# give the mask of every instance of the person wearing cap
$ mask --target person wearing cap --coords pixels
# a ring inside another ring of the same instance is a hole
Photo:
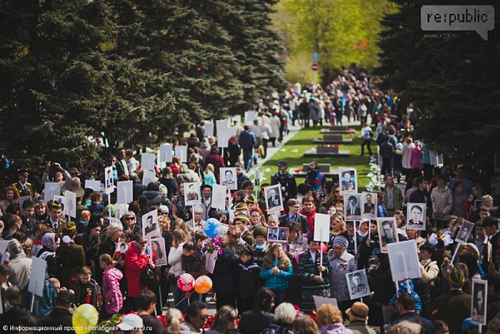
[[[279,227],[290,227],[290,222],[297,222],[301,224],[303,233],[309,235],[309,229],[308,220],[306,216],[300,213],[299,214],[300,208],[300,204],[298,200],[294,198],[288,200],[287,204],[288,208],[288,212],[283,215],[279,218]]]
[[[269,244],[267,241],[267,228],[263,226],[258,226],[253,230],[253,235],[255,239],[255,243],[252,248],[254,253],[252,254],[253,258],[260,267],[264,261],[264,257],[267,252],[269,248]]]
[[[117,325],[117,329],[119,329],[114,333],[119,334],[129,333],[132,334],[142,334],[143,332],[144,323],[142,318],[138,315],[133,313],[129,314],[128,314],[123,317],[121,322]]]
[[[239,214],[234,217],[233,223],[240,231],[240,238],[245,241],[245,242],[251,246],[255,245],[255,239],[250,230],[248,226],[250,224],[250,220],[247,215],[241,214]]]
[[[327,257],[331,267],[330,275],[331,289],[331,296],[339,301],[339,308],[344,311],[346,310],[350,299],[349,290],[348,290],[346,274],[357,270],[357,266],[355,258],[353,255],[346,251],[349,243],[346,237],[342,235],[338,235],[333,240],[333,249],[330,250]]]
[[[467,267],[459,264],[450,269],[451,265],[450,260],[445,259],[441,269],[450,286],[450,290],[445,294],[439,297],[434,300],[434,309],[433,314],[435,319],[440,320],[445,320],[449,325],[450,333],[460,333],[461,329],[460,325],[471,313],[471,296],[463,292],[462,287],[467,282],[468,272]]]
[[[345,311],[349,319],[349,324],[345,327],[352,331],[353,334],[376,334],[377,332],[371,327],[366,324],[368,320],[369,308],[367,305],[361,302],[355,302],[350,308]]]
[[[397,297],[396,306],[399,316],[391,322],[391,326],[392,325],[399,323],[403,321],[414,321],[416,320],[422,324],[422,329],[421,334],[435,334],[435,329],[433,323],[429,320],[417,314],[416,309],[416,303],[415,299],[413,295],[409,293],[400,293],[398,299]],[[452,327],[450,326],[450,333],[460,333],[458,332],[453,332],[451,329]]]
[[[260,266],[254,259],[254,251],[246,244],[240,255],[238,262],[236,278],[237,298],[238,313],[241,314],[252,309],[254,304],[255,295],[261,284],[260,273]]]
[[[462,332],[460,333],[467,334],[477,334],[478,332],[478,324],[472,321],[473,320],[469,317],[464,320],[462,324]],[[491,333],[489,330],[488,333]]]
[[[14,190],[17,197],[24,196],[34,196],[34,192],[32,184],[28,182],[29,174],[28,169],[26,168],[22,168],[18,170],[18,180],[17,182],[12,184],[12,186]]]
[[[59,235],[61,235],[67,222],[65,218],[64,219],[63,207],[61,203],[56,201],[49,201],[47,204],[49,211],[49,218],[45,225],[52,228]]]
[[[70,310],[73,300],[73,294],[66,290],[62,290],[58,292],[57,297],[55,301],[54,308],[50,314],[40,319],[41,324],[44,326],[57,327],[62,326],[61,331],[56,332],[63,333],[75,333],[75,331],[69,328],[73,328],[72,319],[72,314]]]
[[[56,252],[58,258],[58,262],[60,266],[59,275],[58,277],[62,286],[65,287],[70,287],[71,279],[76,276],[82,267],[86,265],[86,261],[84,248],[73,241],[76,235],[76,225],[72,220],[64,226],[61,247],[58,248]]]
[[[294,176],[287,171],[287,162],[284,160],[280,160],[278,163],[278,173],[272,175],[271,180],[271,185],[280,184],[282,193],[283,201],[287,203],[290,198],[296,198],[297,194],[297,186],[296,181]]]

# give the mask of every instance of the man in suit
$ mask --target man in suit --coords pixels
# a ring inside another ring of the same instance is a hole
[[[278,196],[275,189],[270,189],[269,193],[268,202],[268,209],[273,208],[280,205],[281,204]]]
[[[290,227],[290,222],[297,222],[301,224],[303,233],[305,234],[309,234],[309,229],[308,224],[307,217],[299,213],[300,209],[300,202],[296,199],[289,199],[287,203],[288,209],[288,213],[283,215],[279,219],[279,227]]]
[[[394,237],[394,227],[392,221],[387,220],[387,221],[382,222],[382,241],[383,245],[385,245],[396,242],[395,238]]]
[[[354,189],[350,189],[351,178],[351,174],[349,172],[345,172],[343,176],[344,176],[342,180],[342,190],[345,191],[353,190]]]
[[[357,216],[361,215],[360,207],[356,196],[353,195],[348,197],[348,202],[346,210],[346,216]]]
[[[56,231],[56,234],[61,235],[68,221],[64,217],[63,208],[61,203],[56,201],[50,201],[47,203],[49,211],[49,218],[45,224],[49,227]]]
[[[471,296],[463,292],[462,289],[463,285],[467,282],[468,271],[466,266],[455,266],[449,271],[445,268],[449,265],[450,261],[445,259],[442,266],[442,270],[445,270],[445,277],[450,285],[450,289],[448,293],[439,297],[434,300],[434,305],[435,309],[433,313],[435,320],[444,320],[449,324],[449,333],[461,333],[461,325],[466,318],[470,317],[471,313]]]

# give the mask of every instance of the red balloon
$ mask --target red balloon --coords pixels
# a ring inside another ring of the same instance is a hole
[[[195,281],[194,277],[190,274],[188,273],[184,273],[186,274],[182,274],[178,279],[177,283],[180,290],[184,292],[188,292],[192,290],[193,289],[195,285]]]

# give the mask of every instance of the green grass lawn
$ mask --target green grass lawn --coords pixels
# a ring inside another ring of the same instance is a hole
[[[285,144],[282,149],[275,154],[259,169],[265,178],[262,182],[269,182],[271,175],[277,172],[277,162],[280,160],[287,160],[289,171],[293,169],[302,169],[303,163],[309,163],[314,160],[320,163],[329,163],[333,169],[340,167],[351,167],[356,168],[357,172],[359,187],[358,191],[364,191],[367,184],[370,183],[370,179],[366,175],[370,172],[368,152],[365,147],[365,155],[360,157],[362,139],[356,137],[360,135],[361,126],[351,126],[355,131],[354,136],[344,135],[344,138],[353,138],[353,142],[339,145],[339,150],[350,150],[350,157],[317,157],[309,156],[307,157],[303,155],[305,151],[315,147],[318,145],[312,142],[314,138],[321,138],[324,136],[320,133],[321,127],[301,129],[298,133]],[[374,154],[376,154],[376,142],[372,141],[371,147]],[[304,181],[304,177],[297,177],[297,184]]]

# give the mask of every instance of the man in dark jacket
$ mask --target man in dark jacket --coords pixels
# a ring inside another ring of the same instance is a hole
[[[248,173],[251,167],[253,151],[255,147],[257,142],[255,136],[249,129],[248,125],[244,125],[244,131],[242,131],[239,137],[239,141],[238,141],[240,146],[243,151],[243,159],[245,168]]]
[[[284,202],[288,202],[289,199],[297,197],[297,188],[296,181],[294,176],[287,172],[287,164],[285,160],[278,161],[278,173],[272,175],[271,180],[271,185],[279,184],[281,185],[282,197]]]
[[[421,176],[417,178],[417,180],[418,188],[410,195],[409,202],[412,203],[426,203],[426,215],[427,217],[431,217],[433,212],[432,207],[432,203],[431,198],[427,190],[427,180],[422,176]]]
[[[390,324],[396,324],[403,321],[412,319],[417,319],[422,325],[422,329],[421,334],[435,334],[435,329],[433,323],[427,319],[421,316],[416,313],[416,303],[414,297],[408,293],[400,294],[396,302],[397,309],[400,316],[393,320]]]
[[[255,305],[251,311],[244,312],[241,317],[238,328],[242,334],[259,334],[273,322],[274,316],[273,314],[268,312],[274,307],[274,300],[275,296],[273,292],[267,288],[263,287],[257,291],[255,298]]]
[[[57,327],[62,326],[61,333],[75,333],[75,330],[69,330],[69,328],[72,328],[72,313],[68,310],[70,309],[73,298],[72,294],[66,290],[61,290],[58,294],[55,302],[55,306],[50,315],[47,316],[40,319],[43,326],[53,327]]]
[[[243,173],[243,166],[241,163],[237,162],[234,166],[236,167],[237,177],[237,188],[238,190],[242,189],[242,186],[243,182],[248,181],[250,180],[248,176],[247,175]]]
[[[279,218],[279,227],[289,227],[291,222],[297,222],[301,224],[302,228],[302,232],[305,234],[309,234],[309,229],[308,224],[307,217],[299,213],[300,208],[300,204],[298,200],[293,198],[288,200],[287,204],[288,208],[288,212]]]

